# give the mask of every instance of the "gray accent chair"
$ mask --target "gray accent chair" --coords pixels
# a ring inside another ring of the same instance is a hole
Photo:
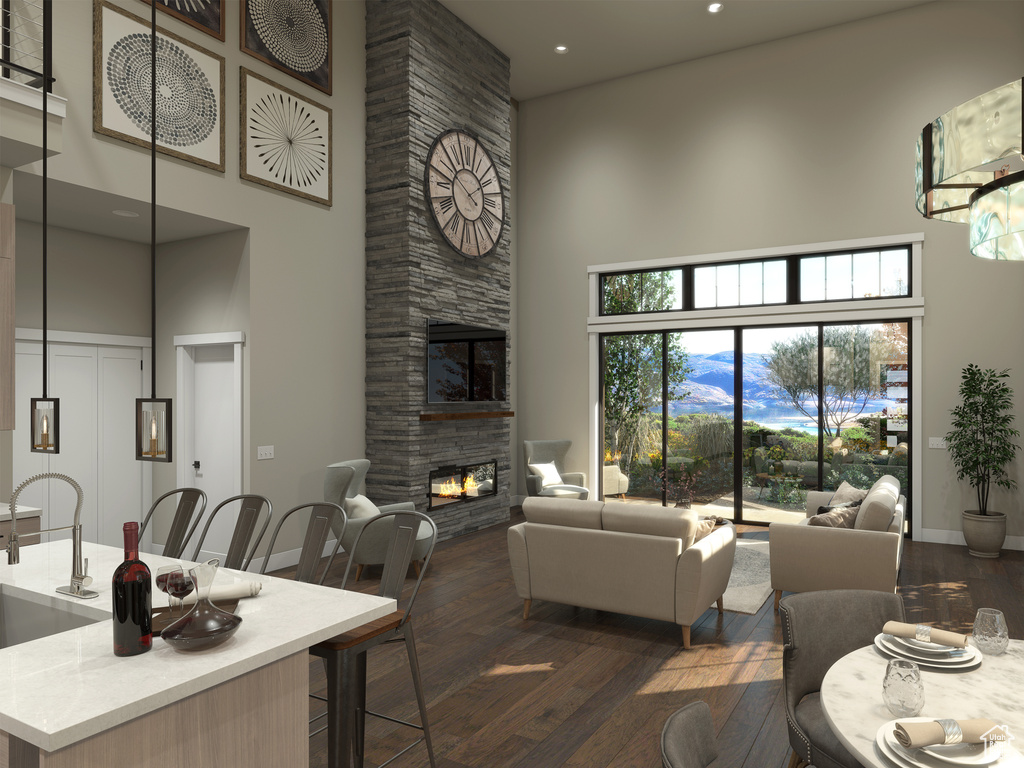
[[[663,768],[707,768],[718,756],[714,727],[709,706],[703,701],[696,701],[678,710],[669,716],[663,728],[661,742]]]
[[[347,522],[342,532],[341,547],[355,559],[356,570],[355,581],[359,580],[366,565],[381,565],[385,563],[390,532],[387,525],[373,526],[360,543],[360,551],[353,555],[353,546],[363,529],[372,520],[383,513],[404,511],[416,512],[415,503],[410,501],[377,506],[360,493],[370,466],[370,461],[366,459],[355,459],[331,464],[326,468],[324,486],[324,500],[341,505],[346,514]],[[412,555],[413,564],[417,574],[426,555],[431,535],[430,527],[423,523],[419,529]]]
[[[794,751],[789,768],[813,763],[817,768],[862,768],[860,764],[842,744],[827,723],[821,706],[820,691],[822,681],[827,671],[837,660],[856,649],[872,644],[875,636],[887,621],[905,621],[904,603],[900,595],[872,590],[825,590],[789,595],[779,603],[783,633],[783,669],[786,715],[790,744]]]
[[[582,472],[566,472],[564,460],[572,445],[572,440],[523,440],[523,466],[528,496],[543,496],[560,498],[587,499],[590,491],[586,488],[586,474]],[[540,475],[533,474],[530,469],[530,464],[550,464],[554,464],[562,480],[561,484],[544,486]]]

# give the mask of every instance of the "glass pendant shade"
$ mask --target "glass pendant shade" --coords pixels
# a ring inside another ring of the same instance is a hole
[[[970,206],[970,251],[977,257],[1000,260],[1024,261],[1024,172],[1018,172],[1004,177],[988,185],[972,195]]]
[[[925,126],[917,142],[916,185],[917,208],[925,217],[967,224],[972,218],[972,193],[999,179],[1000,172],[1024,170],[1022,157],[1022,80],[1016,80],[986,93],[956,107]]]
[[[54,454],[59,453],[59,398],[31,398],[31,452]]]
[[[172,458],[171,429],[171,416],[172,406],[171,399],[161,399],[155,398],[147,399],[141,398],[136,400],[136,459],[144,461],[171,462]]]

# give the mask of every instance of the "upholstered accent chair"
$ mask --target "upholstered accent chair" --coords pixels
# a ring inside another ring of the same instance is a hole
[[[707,768],[718,756],[714,726],[709,706],[703,701],[695,701],[670,715],[663,728],[661,741],[663,768]]]
[[[342,534],[342,547],[351,556],[353,546],[363,528],[373,519],[383,513],[404,511],[415,512],[415,503],[411,501],[378,506],[360,493],[370,466],[370,460],[357,459],[332,464],[326,468],[324,484],[324,500],[341,505],[348,518]],[[359,580],[366,565],[381,565],[385,563],[390,532],[388,525],[377,525],[369,529],[360,544],[360,548],[353,561],[356,566],[355,580]],[[419,529],[411,560],[417,573],[426,555],[432,533],[429,525],[423,524]]]
[[[568,472],[565,467],[565,458],[572,445],[572,440],[523,440],[524,471],[528,496],[539,496],[576,499],[587,499],[589,495],[585,472]]]
[[[820,768],[861,768],[860,764],[841,743],[826,721],[820,699],[821,684],[827,671],[836,661],[852,651],[872,643],[875,636],[888,620],[905,621],[904,602],[899,595],[871,590],[840,589],[819,591],[790,595],[782,599],[779,605],[783,632],[783,668],[786,717],[790,744],[794,751],[789,768],[812,764]]]

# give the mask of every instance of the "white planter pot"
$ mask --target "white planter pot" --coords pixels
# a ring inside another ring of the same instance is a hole
[[[986,515],[982,515],[975,511],[962,511],[962,529],[970,554],[977,557],[990,558],[998,558],[1006,535],[1006,517],[1005,513],[990,512]]]

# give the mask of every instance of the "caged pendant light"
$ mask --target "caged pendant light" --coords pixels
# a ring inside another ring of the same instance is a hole
[[[52,34],[49,16],[51,9],[50,2],[43,4],[43,29],[44,33],[43,48],[45,52],[43,59],[42,106],[43,126],[42,149],[42,366],[42,398],[31,398],[30,450],[35,453],[58,454],[60,450],[59,434],[60,420],[59,399],[48,396],[48,251],[48,112],[48,95],[52,81]]]
[[[156,225],[157,209],[156,205],[157,145],[157,47],[156,0],[151,1],[151,59],[150,63],[151,93],[151,120],[150,131],[151,153],[151,241],[150,245],[151,265],[151,378],[150,397],[136,399],[136,459],[141,461],[172,462],[172,402],[170,398],[156,398],[156,240],[157,236]]]
[[[925,126],[917,142],[916,188],[918,209],[925,217],[969,224],[971,254],[986,259],[1024,261],[1024,170],[1022,90],[1024,78],[994,89],[956,107]]]

